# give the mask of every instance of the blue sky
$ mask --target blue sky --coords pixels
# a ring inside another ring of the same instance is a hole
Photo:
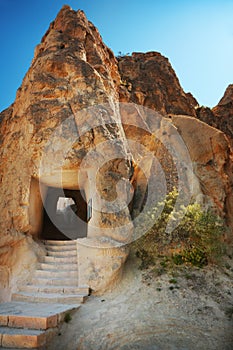
[[[228,84],[233,83],[233,0],[175,0],[171,1],[161,0],[119,0],[115,1],[106,0],[0,0],[1,53],[0,58],[1,75],[0,82],[0,111],[6,108],[14,101],[17,88],[21,85],[22,80],[31,63],[35,46],[39,43],[50,23],[56,16],[62,5],[66,3],[76,10],[80,8],[84,10],[87,16],[98,28],[105,42],[116,54],[120,51],[124,53],[130,53],[134,51],[157,51],[168,57],[185,91],[190,92],[195,96],[201,105],[212,106],[216,105],[222,96]]]

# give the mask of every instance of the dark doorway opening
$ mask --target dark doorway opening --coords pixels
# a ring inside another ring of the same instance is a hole
[[[52,187],[48,187],[47,194],[46,198],[44,202],[44,209],[43,224],[41,236],[42,239],[51,240],[68,240],[73,239],[82,238],[87,236],[87,205],[85,195],[83,191],[79,190],[71,190],[63,189]]]

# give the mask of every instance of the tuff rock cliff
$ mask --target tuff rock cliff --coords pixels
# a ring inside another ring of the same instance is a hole
[[[201,120],[214,127],[219,129],[225,133],[228,137],[232,146],[233,132],[233,84],[230,84],[227,88],[223,96],[219,102],[217,106],[215,106],[212,110],[206,107],[199,107],[197,110],[197,117]]]
[[[125,102],[132,102],[155,110],[164,115],[170,114],[182,114],[192,116],[196,116],[195,107],[199,104],[190,93],[185,93],[182,88],[176,75],[167,58],[156,52],[149,52],[147,53],[134,53],[130,56],[118,57],[118,63],[119,71],[121,78],[121,83],[119,91],[120,101]]]
[[[194,187],[192,195],[204,204],[213,206],[232,229],[233,197],[232,155],[230,145],[232,141],[231,120],[233,112],[232,85],[220,102],[213,110],[197,108],[198,104],[193,96],[184,92],[167,58],[155,52],[135,53],[130,56],[115,58],[113,52],[104,44],[98,31],[82,11],[74,11],[68,6],[64,6],[36,48],[32,63],[17,93],[14,104],[0,114],[1,162],[0,166],[1,198],[0,275],[5,296],[15,288],[19,278],[27,278],[27,273],[22,277],[19,272],[22,267],[27,271],[33,269],[42,248],[38,241],[43,225],[43,198],[50,187],[77,191],[83,189],[87,200],[91,197],[96,187],[106,202],[96,199],[94,212],[90,222],[87,241],[105,242],[108,247],[126,243],[131,239],[133,230],[132,217],[142,209],[147,194],[147,180],[159,171],[157,163],[151,160],[151,154],[159,161],[169,188],[176,184],[177,172],[174,159],[166,144],[178,149],[177,134],[181,137],[188,150],[194,172],[191,174],[190,164],[185,164],[185,153],[181,148],[178,153],[183,160],[181,171],[187,181],[191,181]],[[127,254],[123,250],[121,260],[115,269],[119,269]],[[128,140],[132,140],[144,146],[137,147]],[[122,209],[114,213],[114,206],[118,206]],[[128,199],[133,189],[134,195]],[[96,286],[100,278],[96,276]],[[107,203],[111,202],[110,211]]]

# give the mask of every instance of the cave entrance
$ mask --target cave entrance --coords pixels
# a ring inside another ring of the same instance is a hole
[[[84,192],[80,190],[72,190],[56,188],[52,187],[48,187],[47,192],[46,198],[44,202],[43,215],[43,225],[41,235],[41,239],[58,240],[66,240],[73,239],[82,238],[87,236],[87,206]]]
[[[40,185],[38,180],[32,178],[30,192],[29,215],[29,221],[31,229],[31,234],[34,236],[44,240],[67,240],[87,237],[87,206],[85,192],[79,189],[68,189],[60,188],[44,185]]]

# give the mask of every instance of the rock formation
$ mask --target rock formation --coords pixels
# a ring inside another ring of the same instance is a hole
[[[5,295],[11,291],[17,279],[27,278],[15,273],[18,262],[28,270],[33,269],[41,250],[40,242],[46,197],[50,189],[59,189],[65,192],[82,191],[71,197],[78,198],[83,192],[85,201],[92,207],[81,211],[85,213],[91,210],[88,224],[87,237],[79,242],[83,249],[80,255],[80,263],[86,280],[94,290],[101,290],[116,282],[128,250],[120,245],[130,242],[133,234],[133,213],[142,210],[148,190],[148,178],[163,173],[168,190],[177,182],[176,159],[182,158],[181,168],[185,181],[194,183],[193,197],[202,197],[202,203],[211,203],[232,227],[232,162],[229,144],[224,132],[231,137],[223,119],[232,118],[232,86],[228,88],[224,97],[213,111],[200,109],[196,112],[197,102],[193,96],[184,92],[168,60],[156,52],[138,53],[116,59],[110,49],[104,44],[98,31],[86,18],[82,11],[76,11],[64,6],[35,50],[35,56],[18,92],[14,104],[0,114],[1,163],[0,168],[1,189],[0,218],[1,230],[0,245],[1,285]],[[169,147],[179,149],[178,136],[180,135],[189,152],[190,164],[185,160],[186,154],[181,146],[175,160]],[[103,256],[107,256],[108,269],[104,270]],[[200,119],[220,129],[215,129],[195,117]],[[95,255],[86,259],[89,250]],[[55,204],[59,197],[56,193]],[[17,255],[17,261],[11,258]],[[19,249],[21,243],[25,248]],[[212,114],[216,121],[212,122]]]
[[[131,162],[119,116],[114,103],[118,100],[117,85],[120,81],[116,60],[112,52],[103,43],[97,30],[86,18],[82,11],[75,12],[65,5],[35,50],[35,56],[21,86],[18,91],[14,105],[1,114],[1,228],[1,253],[5,252],[4,248],[15,244],[26,235],[32,235],[36,240],[40,235],[43,223],[43,202],[50,187],[72,190],[84,190],[87,202],[95,192],[96,185],[106,201],[115,196],[116,183],[122,178],[122,183],[132,175]],[[109,238],[108,246],[111,246],[111,239],[121,242],[128,242],[132,226],[128,207],[124,206],[118,216],[99,206],[99,199],[96,197],[89,226],[88,237],[101,236],[98,227],[105,230],[104,238]],[[93,109],[89,112],[88,106],[99,105],[98,111]],[[121,229],[120,223],[128,224],[129,230]],[[2,263],[7,270],[10,262],[1,259]],[[91,159],[85,161],[84,156],[92,149],[94,151],[88,154]],[[98,171],[97,184],[91,177]],[[104,148],[98,150],[98,144],[105,144]],[[112,160],[103,166],[107,157]],[[82,172],[77,173],[82,162]],[[117,190],[125,192],[125,187]],[[117,222],[117,228],[112,229]],[[112,138],[118,142],[111,142]],[[124,201],[124,193],[121,200]]]
[[[219,102],[217,106],[215,106],[212,110],[205,107],[201,107],[197,109],[197,117],[208,124],[213,126],[219,129],[225,133],[229,138],[231,144],[233,147],[233,90],[233,83],[227,87],[227,88],[222,98]]]
[[[119,57],[118,60],[119,71],[121,76],[121,83],[119,92],[120,96],[120,101],[125,102],[132,102],[155,110],[164,115],[171,113],[172,114],[181,114],[193,116],[196,116],[195,108],[198,104],[191,94],[186,94],[181,87],[177,77],[167,58],[156,52],[149,52],[147,53],[133,53],[132,56],[127,56]]]

